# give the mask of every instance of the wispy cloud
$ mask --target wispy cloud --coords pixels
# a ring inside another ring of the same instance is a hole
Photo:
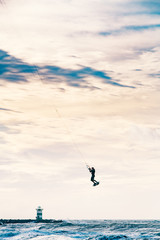
[[[100,32],[99,34],[103,36],[116,35],[125,33],[125,35],[128,30],[128,32],[131,31],[143,31],[151,29],[152,30],[159,28],[160,28],[160,24],[152,24],[148,25],[132,25],[123,27],[119,29],[108,32]]]
[[[0,4],[4,6],[5,4],[5,0],[0,0]]]
[[[2,50],[0,50],[0,78],[7,81],[14,82],[26,82],[27,80],[27,74],[34,73],[35,71],[35,67],[28,64],[26,64],[22,61],[21,60],[14,57],[10,55],[6,52]]]
[[[21,113],[19,111],[11,110],[13,109],[1,108],[0,106],[0,111],[6,111],[10,112]]]
[[[50,66],[46,66],[43,68],[47,70],[47,72],[45,72],[45,76],[44,76],[46,80],[50,78],[47,77],[47,75],[50,75],[52,80],[53,75],[54,76],[56,81],[57,76],[63,76],[66,80],[66,81],[69,86],[78,87],[87,87],[92,89],[92,86],[87,85],[87,77],[93,77],[99,79],[100,79],[104,82],[103,83],[109,84],[115,86],[123,87],[127,87],[134,88],[134,87],[121,84],[117,81],[113,79],[104,71],[99,71],[89,67],[85,67],[78,69],[80,70],[63,69],[59,67]],[[53,80],[54,82],[54,79]]]
[[[83,88],[88,88],[93,89],[94,85],[88,84],[87,79],[87,77],[93,77],[102,80],[104,84],[108,84],[119,87],[126,87],[135,88],[132,86],[124,85],[113,79],[104,71],[100,71],[92,68],[90,67],[82,67],[78,70],[66,69],[60,67],[48,65],[49,66],[37,66],[28,64],[19,59],[16,58],[10,55],[6,52],[1,50],[0,53],[0,75],[1,79],[12,82],[28,82],[27,77],[31,74],[37,74],[37,77],[38,75],[41,81],[41,77],[42,75],[44,81],[57,82],[63,82],[70,86],[74,87]]]
[[[151,74],[148,75],[155,78],[160,78],[160,73],[153,73]]]

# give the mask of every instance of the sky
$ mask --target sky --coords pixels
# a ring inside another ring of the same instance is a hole
[[[36,218],[36,208],[40,205],[43,209],[43,218],[64,219],[159,219],[160,215],[159,201],[160,197],[160,93],[160,4],[159,0],[28,0],[0,0],[0,197],[0,218]],[[86,164],[96,169],[96,179],[101,182],[98,187],[93,187]]]

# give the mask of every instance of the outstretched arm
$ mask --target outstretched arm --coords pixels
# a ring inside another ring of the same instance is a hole
[[[89,165],[86,165],[88,169],[90,169]]]

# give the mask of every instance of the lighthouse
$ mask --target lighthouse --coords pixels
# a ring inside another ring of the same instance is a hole
[[[39,220],[37,221],[42,220],[42,210],[43,210],[40,206],[36,209],[37,213],[36,220]]]

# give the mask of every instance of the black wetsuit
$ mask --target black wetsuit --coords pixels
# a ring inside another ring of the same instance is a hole
[[[95,174],[95,169],[93,167],[91,170],[90,168],[91,176],[91,181],[94,182]]]
[[[94,167],[90,168],[89,166],[88,168],[91,174],[91,180],[94,184],[92,185],[95,186],[99,184],[99,182],[94,179],[95,177],[95,171]]]

